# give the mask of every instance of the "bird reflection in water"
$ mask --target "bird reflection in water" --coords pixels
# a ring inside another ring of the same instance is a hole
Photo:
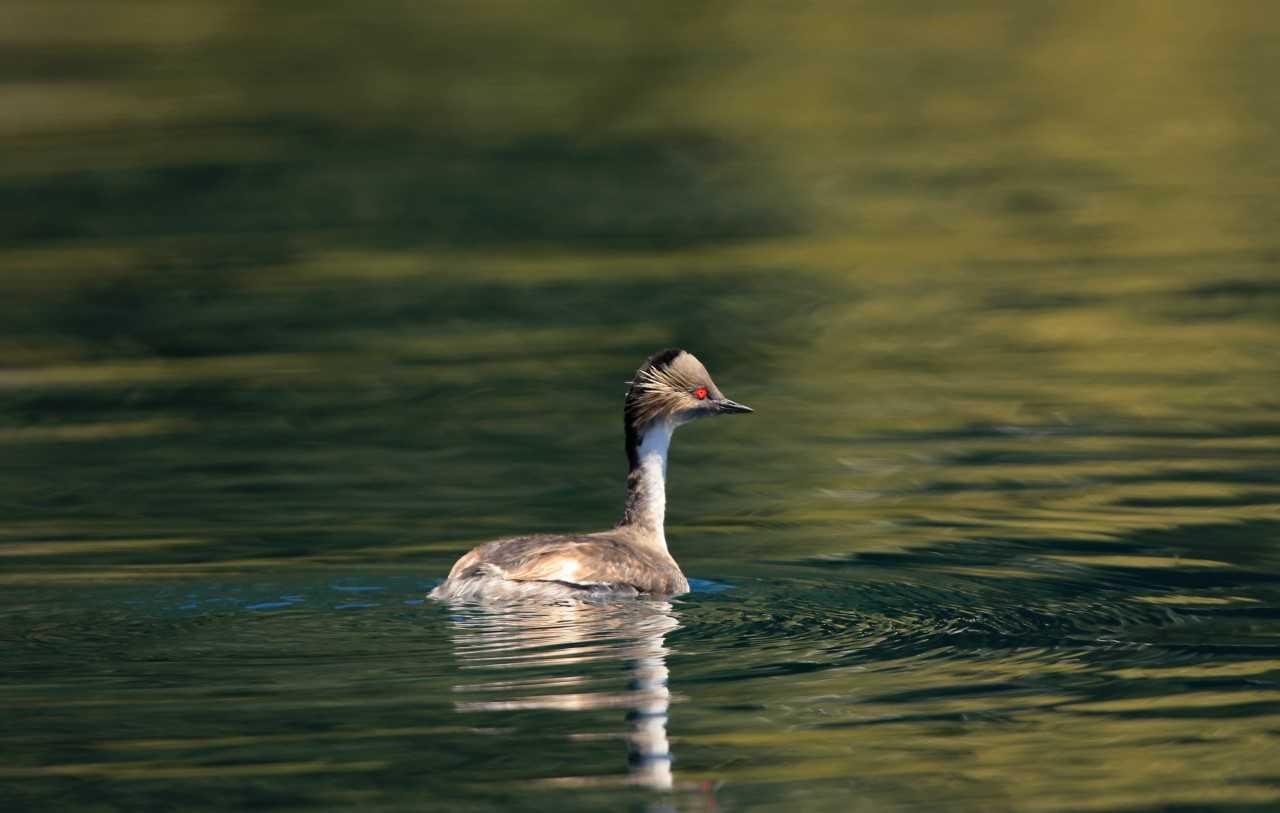
[[[454,651],[463,675],[519,670],[518,677],[462,683],[453,689],[466,695],[489,694],[491,699],[461,700],[455,704],[459,711],[506,711],[540,709],[575,711],[626,709],[627,776],[621,781],[658,790],[673,790],[672,758],[666,729],[670,699],[665,636],[679,626],[669,602],[642,599],[608,603],[577,602],[546,606],[455,606],[452,618]],[[623,664],[630,678],[627,687],[601,687],[618,676],[613,664]],[[608,784],[621,779],[576,777],[555,780],[565,784]],[[573,735],[577,739],[589,739],[596,735]]]

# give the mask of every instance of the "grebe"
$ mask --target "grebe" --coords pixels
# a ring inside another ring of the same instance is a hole
[[[596,533],[561,535],[533,535],[496,540],[474,548],[455,563],[446,580],[429,593],[432,598],[447,601],[499,599],[571,599],[598,596],[673,595],[689,592],[688,582],[668,550],[664,531],[666,470],[669,445],[675,428],[692,420],[713,415],[752,412],[750,408],[724,397],[703,365],[692,354],[680,349],[666,349],[651,356],[637,371],[627,391],[624,407],[626,449],[629,463],[623,517],[614,529]]]

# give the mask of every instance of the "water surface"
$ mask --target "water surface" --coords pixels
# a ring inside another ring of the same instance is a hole
[[[1280,804],[1280,624],[1280,197],[1280,111],[1270,81],[1280,20],[1267,4],[1034,8],[991,2],[962,12],[928,3],[751,8],[690,4],[602,15],[574,4],[487,13],[467,5],[288,8],[192,1],[171,5],[10,2],[0,72],[0,382],[0,799],[8,809],[359,809],[1268,810]],[[505,533],[607,528],[622,509],[622,384],[648,353],[686,345],[754,415],[682,428],[673,445],[667,538],[697,590],[674,600],[544,608],[445,608],[424,597],[462,550]]]

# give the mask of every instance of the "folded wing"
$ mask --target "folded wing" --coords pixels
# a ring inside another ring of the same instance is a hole
[[[459,559],[449,574],[449,580],[486,576],[526,582],[554,582],[579,587],[585,590],[631,588],[638,592],[665,594],[683,592],[688,588],[676,567],[662,557],[605,535],[584,535],[580,536],[535,536],[498,540],[478,547]]]

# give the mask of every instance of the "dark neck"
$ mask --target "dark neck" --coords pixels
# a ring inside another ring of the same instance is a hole
[[[620,524],[637,530],[652,545],[665,552],[667,548],[664,531],[666,466],[669,446],[674,427],[669,423],[651,423],[642,431],[629,430],[627,434],[628,458],[630,462],[623,519]]]

